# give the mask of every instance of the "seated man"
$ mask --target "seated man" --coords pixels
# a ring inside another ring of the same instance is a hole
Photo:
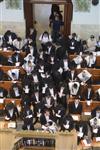
[[[13,53],[10,59],[11,59],[11,62],[9,62],[9,65],[14,66],[21,66],[23,62],[23,58],[19,52],[15,52],[14,55]]]
[[[8,70],[9,81],[10,80],[15,81],[19,80],[19,69],[10,69],[12,70]]]
[[[23,127],[23,130],[34,130],[33,122],[34,116],[33,111],[29,108],[31,107],[26,106],[21,113],[22,114],[22,118],[24,122],[22,129]]]
[[[34,130],[34,126],[32,122],[30,124],[30,120],[27,118],[22,127],[23,130]]]
[[[5,119],[6,121],[10,121],[11,120],[12,121],[16,121],[17,117],[19,117],[18,109],[17,108],[14,104],[14,103],[11,102],[7,104],[5,108]]]
[[[13,84],[10,90],[9,94],[11,98],[21,98],[22,91],[21,86],[20,86],[16,83],[14,84]]]
[[[75,128],[77,132],[78,140],[78,145],[79,143],[84,137],[88,135],[88,124],[86,122],[80,121],[78,122],[76,122]]]
[[[96,44],[96,50],[97,52],[100,51],[100,36],[99,36],[97,41]]]
[[[95,138],[99,137],[100,139],[100,107],[99,106],[97,107],[93,110],[92,111],[91,115],[92,113],[92,120],[91,118],[90,123],[92,134],[92,138],[94,138],[95,136]]]
[[[91,35],[87,41],[88,49],[89,52],[94,51],[95,51],[96,47],[96,39],[94,35]]]
[[[91,52],[92,53],[88,53],[90,54],[88,55],[84,58],[86,63],[86,67],[90,68],[94,68],[96,64],[96,55],[95,54]]]
[[[52,131],[50,128],[51,125],[54,124],[54,119],[53,115],[51,115],[49,110],[47,109],[41,114],[40,119],[40,121],[42,129],[46,131]],[[53,131],[56,131],[56,128],[53,128]]]
[[[59,104],[55,107],[54,106],[53,112],[55,120],[59,127],[60,124],[61,126],[62,119],[66,112],[66,110],[63,105]]]
[[[69,131],[69,133],[72,129],[73,131],[74,125],[74,121],[71,115],[69,114],[68,114],[64,116],[62,120],[61,129],[61,130],[65,131]]]
[[[80,100],[76,98],[73,102],[69,103],[69,113],[72,114],[80,114],[81,116],[82,110],[83,108],[81,102],[80,104]]]
[[[94,94],[94,100],[99,101],[100,101],[100,88],[96,90]]]
[[[4,98],[7,97],[8,93],[8,92],[5,88],[1,87],[0,88],[0,98]]]
[[[72,60],[75,64],[76,68],[81,68],[82,66],[83,59],[81,55],[78,55]]]

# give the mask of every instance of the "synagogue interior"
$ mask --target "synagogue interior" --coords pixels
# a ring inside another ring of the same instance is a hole
[[[100,1],[98,0],[0,0],[0,150],[100,150]]]

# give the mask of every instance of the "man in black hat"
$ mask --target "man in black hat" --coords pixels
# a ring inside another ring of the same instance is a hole
[[[14,105],[15,104],[11,102],[7,104],[5,108],[5,120],[9,121],[9,120],[13,121],[17,121],[16,120],[19,116],[18,110],[17,107]]]

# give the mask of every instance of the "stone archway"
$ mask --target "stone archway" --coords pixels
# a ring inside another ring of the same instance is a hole
[[[73,7],[72,0],[24,0],[24,13],[26,28],[26,37],[29,33],[29,29],[33,27],[34,25],[34,20],[35,22],[33,13],[34,5],[35,4],[59,4],[64,5],[64,36],[66,36],[70,34],[71,30],[71,24],[73,13]]]

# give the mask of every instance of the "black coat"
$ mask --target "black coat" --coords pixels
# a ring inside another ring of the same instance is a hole
[[[46,118],[44,114],[43,113],[40,117],[40,121],[41,125],[46,125],[47,123],[47,122]],[[50,115],[49,119],[53,121],[54,120],[53,116]]]
[[[61,129],[61,130],[65,131],[66,130],[71,131],[74,127],[74,122],[72,116],[68,114],[69,115],[64,116],[62,120]],[[63,125],[65,125],[68,124],[69,126],[69,128],[68,129],[64,127],[66,126]]]
[[[87,136],[88,134],[88,127],[87,123],[80,121],[82,122],[77,122],[75,126],[76,131],[79,132],[81,127],[82,127],[83,136]]]
[[[30,124],[24,124],[22,127],[23,130],[34,130],[34,127],[32,123]]]
[[[23,119],[24,123],[25,124],[29,124],[33,123],[33,121],[34,115],[32,110],[30,109],[28,109],[30,108],[26,106],[22,112],[21,111],[22,114],[21,115]]]
[[[93,99],[94,93],[93,89],[91,87],[90,93],[88,88],[87,87],[86,90],[85,88],[83,93],[84,97],[85,100],[89,100]]]
[[[74,114],[80,114],[81,116],[82,110],[82,105],[83,104],[79,103],[77,109],[75,106],[75,102],[73,102],[69,104],[69,113]]]
[[[70,82],[71,79],[71,81],[77,79],[77,74],[75,70],[73,72],[73,77],[72,75],[72,71],[70,71],[72,70],[68,71],[67,78]]]
[[[15,121],[18,116],[19,118],[19,115],[17,107],[14,107],[13,109],[13,113],[11,117],[10,112],[8,109],[5,109],[5,114],[7,117],[8,119],[9,117],[9,120]]]
[[[12,65],[14,65],[18,62],[20,62],[20,64],[21,66],[23,62],[23,58],[20,54],[16,54],[16,52],[12,55],[11,60],[12,58]],[[18,57],[18,58],[17,59],[17,57]]]
[[[17,84],[13,84],[9,92],[11,98],[21,98],[22,93],[22,89],[21,86],[20,86]],[[15,86],[17,90],[18,88],[18,96],[16,93],[14,89]]]

